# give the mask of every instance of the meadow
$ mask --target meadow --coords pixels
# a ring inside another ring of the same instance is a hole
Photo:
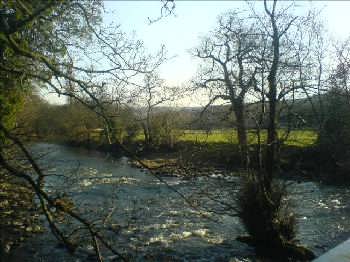
[[[194,143],[205,144],[238,144],[237,133],[235,129],[220,129],[215,130],[211,130],[209,133],[203,130],[179,130],[176,132],[177,136],[177,141],[182,142]],[[290,131],[286,138],[287,131],[281,128],[278,132],[279,137],[283,139],[286,137],[284,144],[288,146],[305,147],[311,146],[315,144],[317,140],[317,133],[312,130],[294,130]],[[257,144],[257,140],[258,142],[256,131],[252,130],[249,130],[248,135],[248,144]],[[261,142],[263,143],[266,141],[267,133],[264,129],[261,133]],[[143,141],[145,136],[141,133],[136,137],[136,141]]]

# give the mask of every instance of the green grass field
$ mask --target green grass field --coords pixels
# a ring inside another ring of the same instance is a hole
[[[208,133],[204,131],[200,130],[184,130],[180,132],[179,141],[187,142],[206,143],[210,144],[217,143],[238,144],[237,133],[234,129],[226,129],[224,130],[214,130]],[[289,134],[285,144],[290,146],[305,147],[313,145],[317,139],[317,132],[310,130],[292,130]],[[249,144],[257,144],[257,135],[251,130],[248,134],[248,140]],[[282,130],[278,130],[279,137],[285,138],[286,131]],[[266,141],[266,130],[261,133],[262,142]],[[144,138],[143,134],[139,134],[136,139],[138,141],[142,141]]]

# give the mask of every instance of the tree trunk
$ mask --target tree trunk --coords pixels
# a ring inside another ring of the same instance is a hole
[[[269,102],[269,109],[268,132],[267,141],[266,164],[266,185],[270,185],[273,175],[275,167],[277,138],[276,112],[277,98],[277,74],[279,65],[280,53],[279,48],[280,42],[279,44],[280,35],[279,35],[276,23],[274,11],[270,15],[273,32],[272,41],[273,55],[273,59],[272,63],[268,77],[268,82],[269,90],[268,94]]]
[[[150,131],[147,125],[148,124],[142,123],[143,129],[145,140],[144,140],[146,147],[149,147],[151,143],[151,138]]]
[[[236,118],[237,132],[239,148],[241,156],[241,161],[243,166],[247,169],[249,165],[249,155],[247,137],[247,131],[245,115],[245,107],[244,103],[242,99],[238,99],[233,103],[234,105],[234,110]]]
[[[268,180],[272,179],[275,167],[276,155],[275,157],[277,141],[276,122],[276,102],[274,99],[270,99],[269,108],[269,113],[267,141],[266,162],[266,171]]]

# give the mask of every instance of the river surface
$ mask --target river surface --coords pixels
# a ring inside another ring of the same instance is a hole
[[[237,236],[246,234],[239,220],[226,209],[227,205],[220,205],[218,201],[232,204],[240,183],[240,176],[216,173],[207,176],[184,180],[176,177],[163,177],[168,185],[163,183],[145,171],[130,166],[127,158],[116,159],[104,153],[52,144],[39,143],[32,146],[32,152],[40,157],[39,161],[49,175],[46,179],[46,189],[52,193],[69,196],[74,200],[76,208],[87,219],[108,222],[118,232],[113,236],[108,236],[114,242],[114,247],[123,253],[132,256],[135,261],[256,261],[253,249],[235,240]],[[290,183],[289,190],[294,209],[297,215],[298,229],[297,239],[319,255],[350,237],[350,188],[325,185],[313,182]],[[83,252],[78,252],[73,256],[68,255],[57,243],[50,233],[48,232],[36,236],[21,248],[21,257],[13,260],[26,262],[39,261],[94,261],[93,257]],[[189,206],[178,192],[186,196],[195,208]],[[111,261],[115,258],[110,254],[105,257],[105,261]],[[87,250],[92,250],[92,246],[86,246]]]

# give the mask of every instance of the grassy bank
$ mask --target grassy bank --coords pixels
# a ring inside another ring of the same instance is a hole
[[[209,132],[205,132],[204,130],[183,130],[179,131],[178,142],[185,142],[207,144],[219,143],[220,144],[230,144],[234,145],[238,144],[237,132],[233,129],[224,129],[222,130],[213,130]],[[288,134],[286,130],[281,129],[278,132],[279,137],[282,138],[287,137],[287,138],[284,144],[289,146],[306,147],[314,145],[317,140],[317,133],[312,130],[292,130]],[[248,143],[253,145],[258,143],[257,133],[253,130],[249,130],[248,135]],[[140,132],[135,139],[135,141],[140,142],[144,142],[144,135]],[[263,144],[266,140],[267,134],[266,130],[261,132],[261,141]]]
[[[170,162],[172,167],[176,166],[177,169],[185,169],[195,174],[198,170],[201,173],[200,169],[209,169],[216,168],[230,170],[236,170],[241,168],[241,163],[238,145],[237,132],[232,129],[227,129],[223,130],[214,130],[207,133],[201,130],[183,130],[177,138],[177,142],[173,148],[169,148],[165,146],[158,147],[152,150],[140,151],[139,156],[143,158],[152,168],[165,165]],[[314,160],[311,156],[315,145],[317,141],[317,132],[310,130],[293,130],[286,136],[286,130],[279,130],[279,138],[286,138],[281,147],[280,153],[281,163],[281,168],[290,171],[296,171],[295,167],[302,170],[306,174],[315,170]],[[250,129],[248,137],[252,166],[256,165],[257,154],[256,153],[257,137],[254,131]],[[143,144],[144,139],[143,134],[139,134],[133,143]],[[267,136],[266,132],[261,132],[261,143],[264,144]],[[300,159],[305,157],[309,163],[301,163]],[[170,168],[159,168],[168,173]]]
[[[123,140],[123,144],[132,152],[140,158],[143,159],[148,166],[160,173],[186,175],[193,175],[204,174],[203,170],[226,170],[230,172],[240,170],[241,164],[236,130],[231,129],[226,129],[222,130],[213,130],[209,133],[202,130],[176,130],[177,136],[174,145],[170,147],[166,145],[155,146],[150,148],[145,147],[143,133],[139,133],[133,140]],[[283,176],[290,176],[298,178],[303,177],[319,180],[329,183],[349,183],[350,179],[349,175],[350,165],[343,164],[340,166],[331,166],[328,160],[329,156],[321,153],[317,145],[318,136],[316,132],[312,130],[292,130],[280,148],[278,165]],[[116,156],[126,155],[122,149],[116,145],[110,145],[103,139],[103,135],[99,132],[89,133],[91,134],[84,133],[79,138],[51,139],[51,142],[59,141],[64,144],[92,149],[111,153]],[[253,168],[257,166],[257,137],[254,131],[250,130],[248,135],[251,164]],[[266,131],[261,133],[261,142],[264,147],[266,137]],[[286,131],[282,129],[278,131],[279,137],[285,138]]]
[[[226,129],[222,130],[213,130],[209,133],[202,130],[177,130],[177,136],[173,148],[165,145],[148,148],[144,147],[144,137],[141,132],[131,141],[124,141],[124,145],[132,152],[143,160],[152,169],[158,169],[160,173],[176,173],[190,175],[195,175],[199,173],[203,170],[215,169],[236,170],[241,169],[241,163],[238,145],[237,132],[233,129]],[[280,138],[286,138],[284,142],[281,146],[280,155],[280,165],[284,173],[289,172],[293,172],[310,176],[311,173],[318,171],[318,162],[317,157],[314,153],[315,145],[317,141],[317,132],[310,130],[292,130],[286,137],[286,131],[281,129],[277,132]],[[124,153],[120,148],[114,145],[108,145],[101,134],[96,132],[82,135],[81,138],[76,140],[70,139],[66,144],[75,146],[79,146],[96,150],[111,152],[118,157]],[[248,132],[248,139],[252,166],[256,166],[257,160],[257,136],[253,129]],[[265,130],[261,134],[261,143],[264,145],[267,135]]]

